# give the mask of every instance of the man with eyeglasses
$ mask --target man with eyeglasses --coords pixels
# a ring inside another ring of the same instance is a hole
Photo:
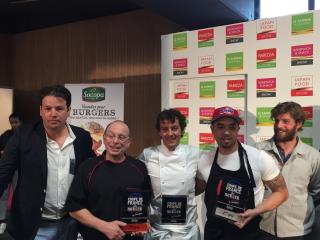
[[[129,128],[123,121],[117,120],[109,124],[105,130],[103,139],[106,150],[102,155],[94,159],[90,159],[82,164],[72,183],[66,205],[66,210],[69,211],[71,216],[81,223],[80,230],[82,237],[86,240],[125,239],[142,239],[142,236],[133,236],[126,234],[124,228],[127,224],[123,221],[121,221],[122,217],[121,210],[123,210],[123,196],[129,193],[139,197],[139,194],[146,193],[145,198],[142,199],[146,207],[149,204],[150,182],[145,164],[125,154],[131,143]],[[133,197],[124,201],[136,201],[138,198]]]

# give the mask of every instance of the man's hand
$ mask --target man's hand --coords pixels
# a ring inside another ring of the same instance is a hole
[[[88,209],[84,208],[79,210],[72,212],[69,213],[71,217],[75,218],[78,221],[84,225],[89,226],[87,227],[93,228],[105,235],[108,239],[115,240],[121,240],[125,235],[125,234],[121,229],[121,227],[128,225],[127,224],[121,221],[116,220],[108,222],[93,215]]]
[[[117,221],[107,222],[103,222],[105,223],[101,226],[100,227],[99,231],[101,232],[110,239],[113,240],[119,240],[124,238],[125,234],[121,229],[121,226],[125,226],[126,224],[126,223],[116,220]]]
[[[92,149],[96,155],[97,156],[101,155],[97,150],[99,149],[102,144],[102,140],[97,141],[93,139],[92,140]]]
[[[150,232],[151,228],[149,222],[147,224],[147,229],[148,230],[144,231],[133,232],[129,235],[134,236],[140,236],[141,237],[145,235],[149,232]]]
[[[269,181],[267,181],[263,182],[271,189],[272,193],[269,197],[268,197],[261,203],[253,209],[249,209],[244,212],[244,213],[238,215],[242,218],[240,220],[234,223],[237,227],[242,228],[253,218],[256,216],[272,210],[276,208],[277,207],[288,198],[288,191],[283,177],[280,173],[278,176],[273,179]]]
[[[245,213],[240,213],[239,216],[240,216],[240,220],[236,222],[234,222],[234,226],[235,225],[239,228],[241,229],[256,216],[258,215],[257,211],[254,209],[249,209],[244,212]]]

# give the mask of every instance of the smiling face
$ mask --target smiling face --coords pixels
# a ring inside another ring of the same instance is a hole
[[[302,123],[298,122],[298,123],[294,120],[290,114],[291,113],[285,113],[277,116],[275,120],[274,127],[274,138],[276,142],[288,142],[293,140],[296,139],[298,131],[302,126]]]
[[[109,160],[122,160],[125,156],[125,154],[131,143],[131,140],[129,136],[129,130],[128,126],[124,123],[120,121],[116,121],[116,122],[110,124],[107,129],[104,135],[104,142],[106,150],[106,159]]]
[[[60,97],[50,96],[45,96],[42,100],[40,108],[40,115],[43,121],[44,127],[47,131],[53,131],[53,132],[62,130],[66,125],[67,118],[68,118],[70,113],[70,109],[71,108],[67,107],[66,100]]]
[[[180,143],[181,138],[183,133],[182,132],[179,122],[178,118],[176,118],[174,122],[172,122],[169,120],[164,120],[160,121],[160,125],[159,136],[160,136],[162,140],[164,145],[168,148],[169,151],[174,151],[175,149]]]
[[[233,151],[237,149],[237,137],[239,129],[240,129],[238,123],[233,119],[226,117],[220,119],[215,121],[211,126],[211,130],[218,144],[220,151],[226,154],[232,153]]]

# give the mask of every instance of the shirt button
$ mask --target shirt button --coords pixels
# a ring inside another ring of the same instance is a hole
[[[46,189],[44,189],[43,192],[46,193]]]
[[[41,206],[40,210],[42,213],[43,210]]]

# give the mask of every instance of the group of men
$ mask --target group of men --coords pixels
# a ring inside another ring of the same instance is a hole
[[[130,129],[125,122],[118,120],[112,122],[106,127],[103,138],[106,151],[100,156],[96,157],[91,148],[91,141],[89,133],[66,122],[70,112],[71,94],[64,86],[50,86],[42,89],[40,93],[40,114],[42,121],[32,126],[25,125],[16,130],[6,147],[0,162],[0,196],[11,180],[14,171],[18,170],[18,179],[13,198],[11,213],[8,220],[8,232],[16,240],[57,240],[76,239],[78,230],[85,240],[120,239],[132,240],[145,239],[163,240],[167,239],[192,240],[200,239],[200,232],[196,221],[197,217],[196,194],[204,191],[207,216],[204,233],[204,240],[297,239],[309,239],[315,216],[315,204],[320,198],[320,153],[315,149],[303,143],[297,134],[302,128],[305,118],[303,110],[300,105],[294,102],[280,103],[272,109],[271,116],[274,121],[274,137],[257,145],[256,148],[240,143],[237,139],[241,121],[238,111],[230,107],[215,108],[210,127],[218,146],[209,152],[200,152],[198,148],[180,143],[186,127],[186,118],[176,109],[166,109],[159,113],[155,126],[162,141],[161,145],[145,148],[139,157],[140,161],[126,154],[131,142]],[[149,208],[150,230],[126,231],[130,223],[124,219],[123,208],[130,202],[135,204],[130,209],[141,209],[136,214],[143,214],[141,203]]]

